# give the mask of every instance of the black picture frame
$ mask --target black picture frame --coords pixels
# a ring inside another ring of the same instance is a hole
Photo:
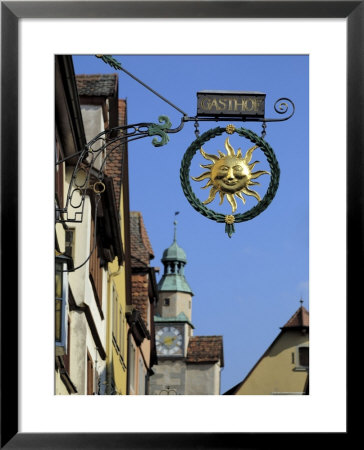
[[[124,433],[18,433],[18,325],[15,320],[18,316],[18,222],[18,57],[19,53],[18,23],[21,18],[227,18],[235,17],[252,18],[347,18],[347,24],[347,183],[347,312],[349,300],[361,291],[359,284],[363,275],[363,213],[364,191],[362,183],[364,143],[364,1],[309,1],[238,1],[96,1],[90,2],[64,1],[5,1],[1,3],[1,235],[1,448],[12,449],[165,449],[203,448],[214,449],[239,448],[269,448],[275,440],[282,447],[306,447],[311,441],[316,444],[327,443],[327,435],[323,433],[304,433],[294,438],[288,433],[171,433]],[[347,432],[335,435],[335,443],[347,444],[352,435],[349,420]]]

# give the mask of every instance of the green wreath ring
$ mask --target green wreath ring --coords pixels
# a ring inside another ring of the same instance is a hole
[[[227,128],[217,127],[207,131],[197,138],[188,148],[183,157],[180,172],[180,178],[183,191],[187,199],[194,209],[206,217],[219,223],[226,223],[225,231],[230,237],[235,232],[234,223],[238,223],[250,220],[256,217],[266,209],[272,201],[275,196],[279,183],[280,171],[277,159],[271,146],[261,137],[249,129],[231,127],[229,133],[235,132],[241,136],[246,138],[259,147],[265,155],[271,170],[271,177],[269,185],[265,195],[258,204],[249,210],[242,214],[237,214],[228,216],[209,209],[198,199],[192,190],[189,179],[191,160],[204,143],[226,132]]]

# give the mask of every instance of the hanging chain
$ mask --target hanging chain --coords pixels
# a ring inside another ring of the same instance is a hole
[[[199,129],[199,123],[196,117],[194,125],[195,129],[195,134],[196,138],[198,138],[200,134]]]
[[[267,126],[266,122],[263,122],[262,125],[262,130],[261,137],[264,139],[266,135],[266,130]]]

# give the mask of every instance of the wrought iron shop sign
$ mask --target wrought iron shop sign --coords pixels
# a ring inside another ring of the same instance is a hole
[[[266,94],[261,92],[214,90],[204,90],[197,92],[197,115],[192,117],[155,91],[122,67],[120,63],[109,55],[95,55],[113,68],[124,72],[182,114],[180,125],[174,128],[166,115],[159,116],[159,123],[143,122],[120,126],[102,131],[74,155],[78,157],[77,163],[73,166],[73,171],[64,205],[60,205],[56,209],[56,222],[82,222],[85,199],[86,195],[93,193],[97,205],[106,188],[104,181],[106,162],[113,152],[121,152],[126,144],[137,139],[154,136],[152,143],[156,148],[168,144],[169,134],[179,132],[186,122],[194,122],[196,139],[191,144],[183,156],[180,173],[182,189],[189,203],[204,216],[219,223],[225,223],[225,230],[230,238],[234,231],[234,223],[244,222],[254,218],[266,209],[273,199],[278,188],[280,172],[279,165],[273,150],[265,139],[267,123],[285,121],[291,118],[295,111],[294,103],[286,97],[279,98],[274,104],[274,110],[279,116],[271,118],[265,117],[265,106]],[[250,130],[230,124],[224,127],[213,128],[200,135],[199,121],[227,121],[262,122],[261,137]],[[190,175],[190,163],[198,150],[208,163],[200,164],[206,170],[201,174]],[[190,179],[198,182],[206,180],[207,184],[201,189],[209,189],[208,198],[201,202],[194,193],[190,184]],[[225,198],[231,207],[231,213],[225,214],[208,209],[206,205],[214,201],[219,196],[221,205]],[[263,153],[269,165],[269,170],[255,170],[254,166],[260,161],[252,161],[253,153],[257,148]],[[209,141],[224,134],[228,134],[224,142],[225,153],[220,148],[212,149],[213,153],[201,147],[206,144],[210,148]],[[270,182],[265,194],[255,191],[259,176],[270,177]],[[238,208],[245,207],[246,196],[254,197],[257,203],[250,209],[242,213],[237,212]],[[238,137],[245,139],[243,146],[239,149]],[[57,161],[56,165],[64,163],[70,156]]]
[[[265,100],[266,94],[258,92],[226,91],[201,91],[197,93],[197,116],[204,117],[223,117],[258,118],[264,118],[265,110]]]

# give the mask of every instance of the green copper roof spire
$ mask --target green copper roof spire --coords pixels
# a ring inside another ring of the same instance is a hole
[[[175,219],[174,224],[174,238],[173,242],[176,242],[177,224],[177,222]]]
[[[184,267],[187,262],[186,254],[182,248],[177,243],[177,221],[174,219],[174,232],[173,243],[163,252],[162,261],[164,265],[164,273],[162,279],[159,281],[158,286],[159,291],[184,292],[192,293],[192,292],[184,276]],[[179,212],[175,212],[175,216],[179,214]]]
[[[177,223],[178,223],[175,218],[174,222],[174,238],[173,242],[176,242],[177,228]],[[178,211],[176,212],[175,213],[175,217],[179,214],[179,211]]]

